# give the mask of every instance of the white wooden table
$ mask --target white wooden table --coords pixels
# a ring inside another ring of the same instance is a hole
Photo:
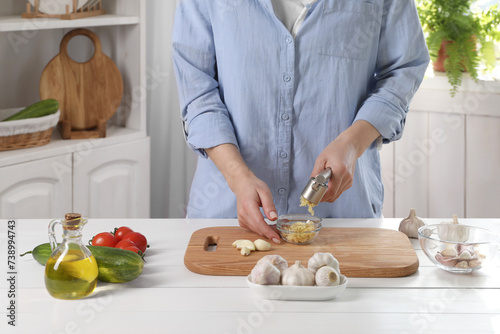
[[[145,268],[141,276],[132,282],[121,284],[100,283],[92,296],[80,300],[68,301],[53,299],[44,288],[44,268],[33,260],[31,255],[17,258],[15,295],[16,311],[16,328],[8,325],[9,290],[7,260],[7,220],[0,220],[0,301],[0,333],[216,333],[334,333],[431,333],[436,332],[463,333],[500,333],[500,256],[497,256],[492,266],[468,275],[450,274],[432,265],[420,248],[417,240],[412,240],[420,261],[420,267],[414,275],[400,278],[350,278],[348,288],[337,299],[326,301],[273,301],[256,298],[247,286],[245,277],[228,276],[224,277],[198,275],[187,270],[183,263],[184,252],[193,231],[204,227],[237,225],[236,220],[132,219],[91,219],[83,231],[84,240],[90,239],[92,235],[124,225],[146,235],[151,248],[147,251]],[[16,251],[20,254],[48,240],[46,231],[49,220],[16,220]],[[323,226],[338,227],[375,227],[397,229],[400,219],[367,220],[351,219],[326,219]],[[461,223],[485,227],[500,233],[500,219],[462,219]],[[427,219],[426,223],[440,223],[442,219]]]

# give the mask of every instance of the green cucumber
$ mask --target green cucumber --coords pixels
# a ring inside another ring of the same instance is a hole
[[[97,262],[99,274],[98,275],[98,280],[105,282],[120,283],[131,281],[138,277],[143,272],[144,262],[141,256],[132,251],[109,247],[97,246],[85,246],[91,251]],[[31,253],[36,261],[44,266],[52,253],[51,247],[49,243],[45,243],[37,246],[32,251],[22,254],[21,256]]]
[[[26,108],[3,120],[4,121],[8,121],[25,119],[41,117],[49,115],[56,113],[59,109],[59,102],[54,99],[48,99],[41,101],[29,106]]]

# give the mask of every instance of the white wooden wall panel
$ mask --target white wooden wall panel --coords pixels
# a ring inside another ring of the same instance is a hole
[[[0,218],[14,218],[18,219],[29,218],[48,218],[63,217],[66,212],[71,212],[72,208],[72,198],[71,181],[72,177],[71,166],[71,159],[64,155],[21,164],[3,167],[0,179]]]
[[[150,175],[149,138],[133,142],[100,148],[87,152],[86,156],[80,158],[74,165],[74,211],[86,213],[87,216],[95,218],[142,218],[149,217],[149,191]]]
[[[457,114],[429,113],[429,128],[427,140],[422,143],[429,155],[429,167],[428,188],[429,208],[428,217],[436,217],[451,218],[452,214],[456,214],[460,217],[464,217],[465,213],[464,202],[465,176],[465,116]]]
[[[395,189],[394,193],[395,197],[395,217],[407,217],[411,208],[415,208],[417,215],[424,217],[428,217],[428,166],[429,156],[422,147],[422,143],[428,138],[428,113],[424,113],[415,111],[410,111],[407,117],[405,131],[402,139],[395,142],[395,171],[394,181]]]
[[[468,217],[488,218],[496,218],[500,217],[500,118],[476,116],[467,116],[467,123],[466,134],[467,138],[466,151],[466,213]]]

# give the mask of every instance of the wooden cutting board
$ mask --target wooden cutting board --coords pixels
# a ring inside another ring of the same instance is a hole
[[[417,271],[419,264],[418,258],[407,236],[399,231],[376,228],[332,228],[324,227],[313,243],[306,245],[296,245],[284,242],[279,245],[273,243],[270,251],[259,251],[253,252],[248,256],[243,256],[232,244],[235,240],[246,239],[253,241],[262,237],[257,234],[242,228],[235,227],[213,227],[197,230],[192,235],[185,254],[184,261],[186,267],[193,272],[206,275],[220,275],[247,276],[258,260],[266,255],[277,254],[286,259],[289,265],[298,260],[306,267],[309,258],[317,252],[330,252],[336,257],[340,264],[341,273],[349,277],[398,277],[410,275]],[[210,251],[215,246],[209,246],[217,244],[215,251]]]
[[[68,127],[68,131],[79,131],[83,132],[104,126],[117,110],[121,102],[123,91],[123,83],[121,75],[115,63],[102,52],[101,42],[95,33],[86,29],[76,29],[67,33],[63,38],[60,45],[60,53],[53,58],[44,69],[41,77],[39,90],[41,99],[53,98],[59,101],[61,110],[60,125]],[[84,63],[75,62],[68,54],[67,50],[68,44],[72,38],[81,35],[90,38],[94,45],[94,53],[91,59]],[[67,134],[63,133],[63,138],[67,138]]]

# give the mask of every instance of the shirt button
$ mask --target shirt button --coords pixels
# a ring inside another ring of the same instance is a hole
[[[292,42],[292,38],[288,36],[289,37],[286,37],[285,41],[289,44]]]
[[[281,188],[278,190],[279,194],[283,195],[284,193],[285,195],[286,189],[282,188]]]
[[[283,79],[285,82],[289,82],[291,79],[292,78],[288,75],[284,75]]]
[[[281,158],[286,158],[287,157],[287,153],[285,152],[281,152],[280,155]]]
[[[282,114],[281,117],[282,120],[288,120],[289,119],[289,115],[287,114]]]
[[[311,8],[311,4],[306,4],[305,8],[306,6],[306,9],[310,10],[309,9]]]

